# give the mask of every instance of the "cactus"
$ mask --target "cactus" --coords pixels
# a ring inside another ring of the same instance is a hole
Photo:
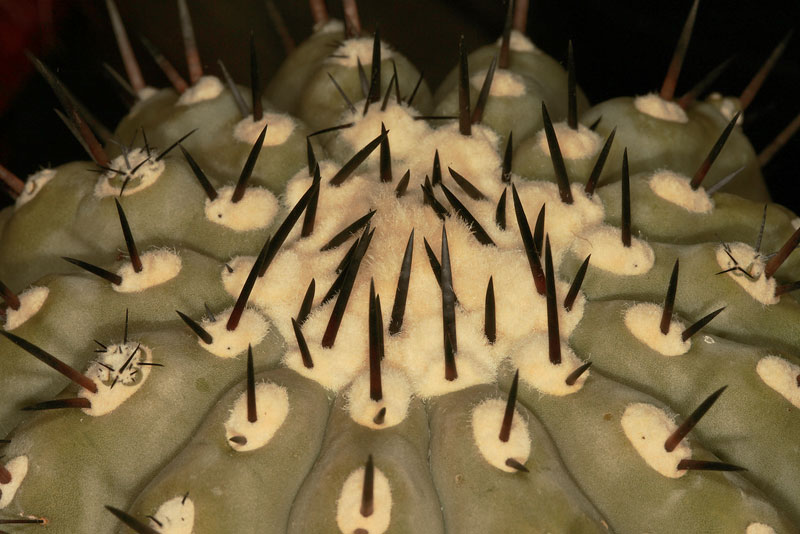
[[[660,94],[589,105],[577,83],[571,43],[565,70],[524,36],[525,1],[510,2],[500,40],[469,54],[461,41],[457,66],[434,93],[408,58],[362,28],[354,1],[344,0],[345,22],[329,18],[323,1],[311,0],[315,32],[291,53],[271,84],[263,87],[252,39],[250,88],[203,73],[186,0],[178,0],[190,77],[187,82],[151,42],[145,45],[174,85],[161,91],[145,86],[113,0],[106,0],[136,103],[114,132],[104,132],[43,62],[31,58],[63,103],[64,119],[93,160],[41,171],[23,181],[0,168],[17,201],[0,213],[0,277],[5,319],[0,335],[0,528],[15,532],[288,533],[713,532],[760,534],[797,532],[800,521],[800,454],[792,439],[800,430],[800,307],[792,292],[800,286],[799,219],[788,209],[767,201],[754,150],[737,123],[752,94],[732,113],[719,100],[673,99],[682,45]],[[721,190],[736,170],[746,198]],[[686,43],[698,7],[695,1],[680,42]]]

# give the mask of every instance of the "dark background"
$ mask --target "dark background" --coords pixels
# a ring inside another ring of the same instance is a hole
[[[0,162],[22,178],[44,165],[54,165],[86,157],[52,110],[59,105],[47,85],[32,72],[21,51],[26,47],[43,57],[80,99],[108,125],[114,125],[127,110],[114,84],[102,73],[103,60],[123,72],[103,0],[0,0]],[[616,96],[640,94],[659,89],[676,41],[691,4],[688,0],[647,1],[623,0],[592,0],[574,1],[532,0],[527,32],[540,48],[563,61],[569,37],[574,41],[578,81],[593,103]],[[456,62],[458,37],[463,33],[469,50],[496,39],[502,29],[504,6],[500,0],[360,0],[361,23],[369,32],[379,24],[383,38],[408,56],[423,71],[433,88]],[[735,58],[712,89],[737,96],[780,39],[800,21],[800,2],[703,0],[676,94],[681,95],[724,59]],[[247,49],[250,30],[255,32],[265,81],[276,69],[286,55],[262,0],[189,0],[201,55],[208,72],[219,75],[216,60],[222,58],[237,81],[247,82]],[[800,35],[796,35],[746,114],[744,129],[758,152],[800,112]],[[175,1],[166,0],[117,0],[147,82],[155,86],[168,85],[135,36],[145,34],[185,73]],[[800,212],[800,136],[796,136],[763,170],[775,200]],[[274,0],[298,43],[310,33],[311,19],[305,0]],[[341,14],[338,0],[328,1],[333,15]]]

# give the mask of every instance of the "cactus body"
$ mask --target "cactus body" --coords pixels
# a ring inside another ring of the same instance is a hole
[[[424,80],[409,104],[420,71],[377,35],[347,37],[342,23],[320,20],[313,35],[293,51],[265,93],[201,76],[186,91],[146,90],[113,135],[136,140],[131,148],[108,145],[105,162],[67,164],[31,177],[15,205],[0,211],[0,267],[6,319],[0,340],[0,522],[31,533],[43,522],[51,532],[268,533],[340,532],[344,534],[559,532],[583,533],[702,532],[789,534],[800,526],[800,457],[791,436],[800,431],[800,306],[792,293],[799,278],[797,216],[767,198],[752,146],[736,124],[702,186],[694,173],[731,119],[709,103],[690,103],[685,122],[641,112],[633,99],[614,99],[591,108],[566,71],[515,30],[510,33],[510,60],[498,67],[481,103],[481,83],[503,44],[488,45],[466,56],[433,95]],[[739,186],[750,198],[706,189],[742,166]],[[671,101],[654,95],[650,102],[678,115]],[[347,34],[359,32],[350,12]]]

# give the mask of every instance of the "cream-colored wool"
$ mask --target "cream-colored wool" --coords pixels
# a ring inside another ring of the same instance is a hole
[[[224,87],[220,80],[215,76],[205,75],[200,78],[195,84],[188,88],[181,95],[175,105],[183,106],[187,106],[214,99],[222,93]]]
[[[649,94],[638,96],[634,99],[634,106],[640,112],[655,118],[671,122],[684,123],[688,123],[688,117],[685,112],[676,102],[664,100],[658,94],[650,93]]]
[[[178,253],[167,249],[158,249],[139,255],[143,267],[139,272],[135,271],[131,262],[126,262],[116,272],[123,279],[119,285],[111,284],[112,289],[121,293],[138,293],[167,282],[173,279],[179,274],[182,267],[182,261]]]
[[[278,199],[268,190],[260,187],[248,187],[245,191],[243,197],[236,203],[230,202],[235,188],[230,185],[217,190],[218,196],[213,201],[207,198],[205,202],[205,216],[209,221],[226,227],[239,232],[258,230],[266,228],[271,224],[279,209]]]
[[[654,251],[645,241],[632,237],[630,247],[623,246],[621,239],[621,229],[611,226],[604,225],[593,227],[579,235],[573,243],[573,251],[577,257],[582,258],[590,254],[592,255],[591,263],[593,268],[599,268],[617,275],[640,275],[646,273],[653,267],[655,260]]]
[[[22,325],[37,313],[43,306],[49,294],[49,288],[42,286],[33,286],[18,295],[20,303],[19,309],[15,310],[9,307],[6,311],[6,322],[4,326],[6,331],[11,331]]]
[[[660,197],[693,213],[710,213],[714,207],[714,203],[704,188],[700,186],[695,190],[691,189],[690,179],[680,174],[667,170],[660,170],[655,173],[647,180],[652,191]]]
[[[579,124],[577,130],[573,129],[565,122],[556,122],[553,126],[561,153],[564,159],[569,160],[579,160],[594,157],[599,151],[603,143],[603,139],[598,134],[582,124]],[[537,146],[545,155],[550,156],[550,150],[545,131],[541,130],[536,134]]]
[[[255,389],[257,420],[251,423],[248,419],[247,402],[247,392],[243,392],[236,400],[224,425],[225,429],[225,437],[230,447],[234,450],[240,452],[256,450],[268,444],[288,416],[290,407],[287,389],[277,385],[262,382],[256,384]],[[240,444],[230,440],[235,436],[246,438],[246,443]]]
[[[111,413],[130,398],[143,386],[151,371],[151,366],[142,364],[152,363],[152,350],[148,347],[142,346],[135,342],[130,341],[123,344],[108,345],[107,350],[100,354],[97,360],[89,364],[86,374],[95,384],[97,388],[96,394],[83,388],[78,391],[79,397],[88,399],[91,403],[91,407],[82,410],[85,414],[97,417]]]
[[[139,148],[134,148],[127,153],[127,163],[123,155],[118,156],[111,161],[108,167],[120,172],[107,171],[101,174],[95,186],[94,195],[98,200],[107,197],[124,197],[132,195],[149,187],[157,181],[166,167],[164,160],[156,161],[156,154],[148,155],[145,149]],[[137,169],[134,174],[129,174],[133,169]]]
[[[373,504],[374,512],[366,518],[360,513],[361,507],[365,467],[360,467],[352,472],[344,482],[337,503],[337,513],[336,517],[337,525],[342,534],[351,534],[359,529],[363,529],[370,534],[383,534],[389,527],[391,519],[392,497],[391,489],[388,479],[380,469],[374,468]]]
[[[744,243],[728,243],[729,255],[725,249],[725,245],[720,245],[716,250],[716,260],[722,270],[731,269],[737,265],[747,272],[749,276],[737,269],[731,270],[725,274],[732,279],[744,289],[749,295],[762,304],[768,305],[778,303],[780,299],[775,294],[777,283],[774,277],[766,278],[763,274],[766,263],[763,257],[749,245]]]
[[[664,445],[666,441],[677,428],[674,418],[661,409],[653,405],[644,403],[635,403],[626,407],[621,419],[621,424],[625,434],[639,455],[649,466],[662,475],[669,478],[679,478],[687,472],[676,468],[681,460],[691,458],[691,450],[685,437],[675,448],[672,452],[667,452]]]
[[[237,123],[234,127],[233,134],[234,138],[249,145],[254,145],[266,125],[267,131],[262,146],[278,146],[284,144],[297,127],[296,121],[290,116],[286,114],[265,112],[259,121],[254,121],[252,115],[249,115]]]
[[[185,495],[183,496],[177,496],[163,503],[150,520],[150,526],[162,534],[192,534],[195,520],[195,507],[192,499]]]
[[[527,461],[530,454],[531,444],[527,423],[519,412],[515,410],[508,441],[504,442],[499,439],[499,435],[506,407],[506,401],[499,399],[488,399],[476,406],[472,412],[472,423],[473,437],[481,454],[488,463],[500,470],[511,473],[518,472],[514,468],[506,465],[506,459],[513,459],[524,465]]]
[[[18,456],[5,463],[5,467],[11,475],[11,481],[7,484],[0,484],[0,510],[4,509],[10,504],[19,488],[27,475],[29,462],[27,456]]]
[[[800,376],[800,366],[794,364],[783,358],[776,356],[767,356],[759,360],[756,367],[756,371],[763,382],[782,396],[795,407],[800,408],[800,385],[798,385],[797,377]]]
[[[676,356],[684,354],[691,348],[691,340],[683,341],[681,335],[686,326],[677,319],[672,319],[668,334],[664,335],[660,329],[660,325],[663,312],[663,306],[650,303],[638,303],[626,310],[624,320],[626,328],[640,341],[663,356]]]
[[[32,199],[41,191],[43,187],[55,177],[57,171],[54,169],[42,169],[27,177],[24,186],[23,191],[20,193],[15,202],[15,209],[18,209]]]

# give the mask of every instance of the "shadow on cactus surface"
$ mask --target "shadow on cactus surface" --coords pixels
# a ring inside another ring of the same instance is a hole
[[[240,85],[196,43],[190,2],[176,2],[186,60],[127,30],[113,0],[106,1],[125,72],[112,74],[132,105],[113,131],[103,127],[45,63],[29,58],[60,100],[59,114],[89,158],[19,177],[2,167],[2,181],[15,203],[0,212],[0,274],[4,321],[0,339],[0,532],[325,533],[794,533],[800,524],[800,450],[793,441],[800,431],[800,307],[794,293],[800,286],[800,217],[770,200],[760,171],[770,152],[756,152],[740,127],[761,82],[787,42],[776,35],[777,50],[741,96],[707,95],[713,78],[687,91],[677,82],[699,4],[691,6],[663,85],[646,94],[591,104],[578,84],[582,53],[570,43],[564,67],[525,37],[527,1],[503,6],[504,28],[497,40],[476,49],[452,42],[453,71],[438,74],[438,89],[347,0],[340,21],[318,0],[292,8],[313,13],[314,31],[302,42],[285,41],[289,56],[267,83],[254,34],[248,51],[249,77]],[[157,63],[171,83],[165,90],[149,86],[139,64]],[[280,34],[282,13],[269,1],[266,8]]]

